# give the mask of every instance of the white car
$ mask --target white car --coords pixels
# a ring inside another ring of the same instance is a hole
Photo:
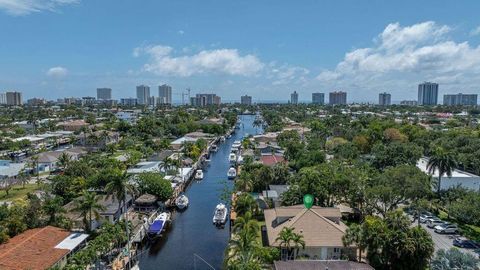
[[[428,220],[426,223],[428,228],[435,228],[436,226],[443,225],[445,222],[439,219],[431,219],[433,220]]]
[[[435,218],[435,216],[431,215],[420,215],[420,223],[425,223],[428,219]]]
[[[447,223],[443,223],[445,224],[435,226],[434,232],[441,234],[454,234],[458,233],[458,228],[455,224]]]

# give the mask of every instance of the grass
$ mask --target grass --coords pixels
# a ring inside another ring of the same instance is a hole
[[[12,201],[25,198],[27,194],[39,189],[39,186],[36,184],[26,184],[24,188],[22,185],[18,185],[14,187],[10,190],[8,196],[4,190],[0,190],[0,202],[3,201]]]

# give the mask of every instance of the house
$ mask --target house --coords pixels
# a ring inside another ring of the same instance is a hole
[[[266,190],[262,191],[262,196],[265,198],[273,199],[272,200],[275,206],[280,206],[281,204],[281,198],[282,194],[288,190],[290,186],[286,185],[269,185],[269,190]]]
[[[13,163],[8,160],[0,160],[0,179],[11,178],[16,178],[25,167],[25,163]]]
[[[264,165],[269,166],[273,166],[279,163],[286,163],[286,161],[282,155],[276,154],[273,155],[271,154],[267,155],[262,155],[260,158],[260,162]]]
[[[356,247],[343,247],[342,238],[346,231],[347,227],[341,220],[341,214],[339,208],[324,208],[316,206],[308,209],[301,205],[296,205],[287,207],[276,207],[272,209],[266,209],[264,212],[267,235],[266,235],[269,246],[280,247],[281,243],[276,240],[283,228],[293,228],[295,233],[303,235],[305,243],[305,249],[300,249],[299,256],[312,259],[329,260],[337,260],[346,257],[355,258],[356,254]]]
[[[69,156],[72,161],[77,160],[88,152],[84,148],[78,147],[72,147],[74,148],[67,149],[60,151],[52,151],[40,153],[35,156],[38,157],[38,171],[41,172],[47,172],[56,170],[58,166],[58,162],[61,155],[65,153]],[[37,168],[32,168],[36,170]]]
[[[367,264],[363,263],[356,262],[343,260],[297,260],[293,261],[274,261],[274,270],[327,270],[325,269],[332,270],[374,270],[374,268]]]
[[[192,132],[185,134],[185,138],[186,137],[197,139],[203,139],[208,141],[213,139],[215,136],[215,135],[208,133],[207,133],[196,131],[197,132]]]
[[[276,142],[277,141],[277,137],[279,133],[277,132],[266,132],[268,133],[258,135],[254,135],[253,137],[255,141],[255,142],[259,143],[261,142],[265,143],[269,143]]]
[[[60,122],[56,125],[62,128],[67,131],[80,131],[81,129],[89,126],[90,125],[83,120],[72,120],[68,121]]]
[[[222,118],[205,118],[207,119],[203,119],[196,122],[201,125],[207,124],[223,125],[224,121],[224,119]]]
[[[275,143],[268,144],[261,142],[255,147],[255,148],[259,150],[261,155],[266,154],[270,154],[274,153],[283,154],[284,152],[280,146],[279,146]]]
[[[162,164],[164,163],[161,161],[144,161],[138,163],[134,166],[133,167],[128,169],[127,172],[129,174],[153,173],[158,173],[163,172],[162,168],[163,168]]]
[[[170,143],[171,148],[174,150],[180,150],[183,146],[184,144],[189,142],[194,143],[198,140],[197,138],[193,138],[185,136],[180,138],[179,138]]]
[[[63,267],[66,263],[68,258],[84,245],[88,236],[87,234],[71,233],[63,229],[51,226],[47,226],[42,228],[37,228],[28,230],[10,239],[7,243],[0,245],[0,269],[5,270],[19,270],[23,269],[38,270],[42,270],[57,267]]]
[[[98,202],[104,209],[99,211],[100,219],[96,220],[97,219],[92,220],[91,227],[93,230],[99,227],[106,221],[112,223],[116,223],[124,212],[124,204],[116,199],[112,196],[104,195],[100,195]],[[74,200],[64,206],[65,212],[65,216],[72,221],[72,228],[75,230],[83,230],[84,228],[83,218],[78,211],[74,211],[75,207],[75,200]],[[126,204],[127,208],[132,205],[133,197],[127,194],[126,199]]]
[[[93,147],[102,148],[109,144],[111,144],[118,143],[120,139],[120,135],[119,132],[110,131],[102,130],[98,130],[98,131],[87,133],[82,132],[82,133],[76,136],[77,138],[78,144],[81,145]]]

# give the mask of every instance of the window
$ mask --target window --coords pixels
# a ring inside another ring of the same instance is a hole
[[[340,252],[340,248],[334,248],[334,253],[339,253]]]

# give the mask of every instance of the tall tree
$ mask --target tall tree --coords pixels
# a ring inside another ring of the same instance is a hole
[[[93,218],[100,220],[100,211],[106,209],[103,205],[99,203],[100,197],[93,192],[87,191],[85,190],[80,197],[75,200],[74,203],[75,207],[74,207],[73,211],[78,211],[82,217],[86,232],[90,232],[92,228],[91,227]]]
[[[457,167],[457,161],[455,157],[452,152],[446,151],[445,149],[438,147],[433,153],[430,157],[427,164],[427,168],[430,174],[434,175],[436,170],[439,173],[437,187],[437,194],[440,194],[441,188],[441,181],[444,174],[451,178],[453,170]]]

